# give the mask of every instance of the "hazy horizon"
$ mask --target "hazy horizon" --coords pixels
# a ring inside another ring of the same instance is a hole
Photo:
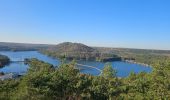
[[[170,45],[169,47],[170,39],[170,12],[169,14],[170,6],[169,8],[170,1],[166,0],[130,0],[126,1],[120,0],[88,0],[82,1],[74,0],[70,1],[66,0],[53,0],[49,1],[45,0],[18,0],[14,1],[8,0],[0,0],[0,42],[10,42],[23,43],[46,44],[56,44],[64,42],[72,42],[81,43],[85,44],[89,46],[104,47],[134,48],[143,49],[151,49],[166,50],[170,50]]]
[[[144,48],[140,48],[126,47],[116,47],[102,46],[89,45],[79,42],[70,42],[71,43],[80,43],[86,45],[90,47],[99,47],[103,48],[101,47],[108,48],[116,48],[129,49],[138,49],[151,50],[166,50],[164,51],[168,50],[169,52],[170,49],[156,49]],[[35,43],[21,42],[11,42],[9,41],[5,42],[1,42],[0,40],[0,43],[13,43],[26,44],[31,44],[35,45],[33,44],[37,45],[35,44],[40,45],[56,45],[67,42],[68,42],[70,41],[67,41],[53,44],[43,43]]]

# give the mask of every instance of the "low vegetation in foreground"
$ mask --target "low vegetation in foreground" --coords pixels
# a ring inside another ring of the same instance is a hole
[[[75,62],[70,62],[72,63],[67,64],[63,62],[58,68],[54,68],[52,65],[43,62],[36,59],[32,59],[29,63],[29,69],[26,75],[20,78],[10,80],[0,81],[0,99],[3,100],[154,100],[168,100],[170,97],[170,61],[157,62],[153,65],[154,67],[152,73],[146,73],[142,72],[138,74],[131,73],[129,77],[125,78],[118,78],[115,71],[110,64],[106,64],[101,75],[99,76],[95,76],[83,74],[80,73],[79,70],[75,69]]]

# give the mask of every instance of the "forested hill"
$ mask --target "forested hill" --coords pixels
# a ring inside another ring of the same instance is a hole
[[[75,43],[67,42],[63,42],[65,43],[61,43],[57,45],[47,49],[49,50],[61,52],[76,52],[74,51],[79,52],[95,52],[97,51],[93,48],[80,43]]]
[[[98,56],[98,51],[97,51],[94,49],[83,44],[78,43],[64,42],[65,43],[61,43],[55,46],[43,50],[43,53],[47,54],[47,55],[59,58],[75,59],[95,59],[96,56]]]
[[[109,53],[100,52],[96,49],[85,45],[80,43],[73,43],[69,42],[66,42],[62,43],[47,49],[42,51],[44,53],[50,56],[62,58],[72,59],[76,59],[81,60],[81,59],[86,60],[94,60],[101,61],[116,60],[121,60],[119,59],[121,58],[116,55],[111,53],[107,54]]]
[[[36,44],[22,43],[18,43],[4,42],[0,42],[0,51],[23,51],[38,50],[44,48],[48,48],[50,46],[52,45],[42,44]]]

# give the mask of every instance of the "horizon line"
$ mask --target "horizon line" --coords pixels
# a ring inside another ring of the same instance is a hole
[[[142,48],[128,47],[113,47],[109,46],[111,47],[107,46],[93,46],[95,45],[91,46],[93,45],[89,45],[79,42],[69,42],[71,43],[80,43],[88,46],[91,47],[105,48],[112,48],[117,49],[115,48],[120,49],[132,49],[145,50],[159,50],[166,51],[170,51],[170,49],[158,49],[152,48],[154,49],[148,48]],[[63,43],[68,42],[68,41],[58,43],[54,44],[56,43],[40,43],[26,42],[20,42],[6,41],[0,41],[0,43],[9,43],[22,44],[26,44],[39,45],[54,45],[52,46],[57,45]]]

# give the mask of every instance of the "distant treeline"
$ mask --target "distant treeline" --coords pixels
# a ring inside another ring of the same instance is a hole
[[[39,50],[44,48],[48,48],[50,46],[52,45],[38,44],[34,44],[20,43],[12,43],[4,42],[0,42],[0,51],[30,51]]]
[[[101,52],[105,52],[115,54],[121,57],[123,61],[124,60],[134,60],[132,61],[137,62],[151,65],[156,61],[163,61],[170,60],[170,50],[153,50],[139,49],[135,49],[119,48],[98,48],[96,47],[94,48]]]

